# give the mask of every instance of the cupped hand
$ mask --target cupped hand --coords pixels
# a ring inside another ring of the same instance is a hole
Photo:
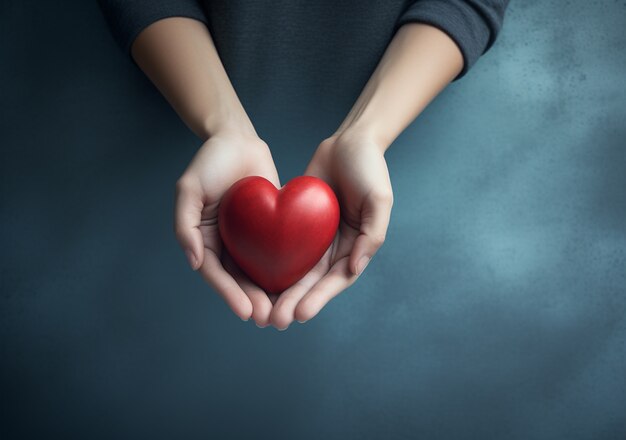
[[[326,139],[320,144],[304,173],[321,178],[331,186],[337,195],[341,206],[341,220],[336,238],[318,264],[296,284],[282,293],[272,308],[270,320],[276,328],[285,329],[295,320],[303,322],[313,318],[332,299],[355,282],[385,240],[393,202],[393,194],[383,148],[370,137],[358,134],[344,133]]]
[[[192,268],[199,271],[205,279],[225,301],[236,315],[245,320],[252,317],[259,326],[267,326],[274,298],[270,298],[264,291],[249,280],[234,263],[223,246],[219,233],[217,224],[219,203],[223,195],[233,183],[244,177],[255,175],[264,177],[280,188],[279,178],[269,149],[266,143],[253,134],[231,131],[217,133],[204,143],[176,184],[175,219],[175,230],[176,236],[187,257]]]

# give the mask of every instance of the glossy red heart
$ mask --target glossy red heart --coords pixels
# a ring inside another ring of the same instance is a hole
[[[254,176],[239,180],[224,194],[219,207],[218,224],[223,243],[235,262],[255,283],[269,293],[280,293],[303,277],[321,258],[334,239],[339,223],[340,211],[337,199],[331,188],[321,179],[310,176],[302,176],[293,179],[279,190],[265,178]]]

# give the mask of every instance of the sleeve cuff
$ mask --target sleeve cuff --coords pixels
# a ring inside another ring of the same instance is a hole
[[[417,22],[424,23],[436,27],[447,34],[458,46],[462,54],[464,61],[463,69],[453,81],[460,79],[467,73],[482,54],[488,49],[495,39],[493,33],[483,17],[469,2],[450,0],[421,0],[414,3],[401,15],[395,26],[395,30],[406,23]]]
[[[137,37],[146,27],[159,20],[172,17],[184,17],[198,20],[206,24],[208,23],[206,16],[202,8],[196,0],[188,0],[182,1],[178,0],[98,0],[115,40],[124,52],[130,56],[132,44]]]

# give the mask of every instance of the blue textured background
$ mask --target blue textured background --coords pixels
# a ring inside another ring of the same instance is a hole
[[[150,435],[154,438],[399,438],[626,439],[626,5],[623,1],[512,2],[499,41],[466,77],[446,90],[395,143],[388,155],[396,201],[387,242],[357,285],[334,301],[315,320],[282,333],[239,321],[186,264],[171,232],[173,184],[199,145],[152,86],[115,45],[94,2],[74,2],[70,8],[47,2],[1,2],[0,7],[0,126],[1,158],[0,438],[117,438]],[[320,93],[278,73],[274,83],[248,84],[232,77],[260,134],[272,147],[283,182],[301,172],[316,144],[336,128],[362,84],[349,75]]]

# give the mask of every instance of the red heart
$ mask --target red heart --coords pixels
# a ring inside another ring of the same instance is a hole
[[[323,180],[310,176],[296,177],[279,190],[265,178],[253,176],[240,179],[224,194],[219,207],[218,221],[220,234],[226,248],[239,267],[258,285],[270,293],[280,293],[303,277],[321,258],[334,239],[339,223],[339,204],[333,191]]]

